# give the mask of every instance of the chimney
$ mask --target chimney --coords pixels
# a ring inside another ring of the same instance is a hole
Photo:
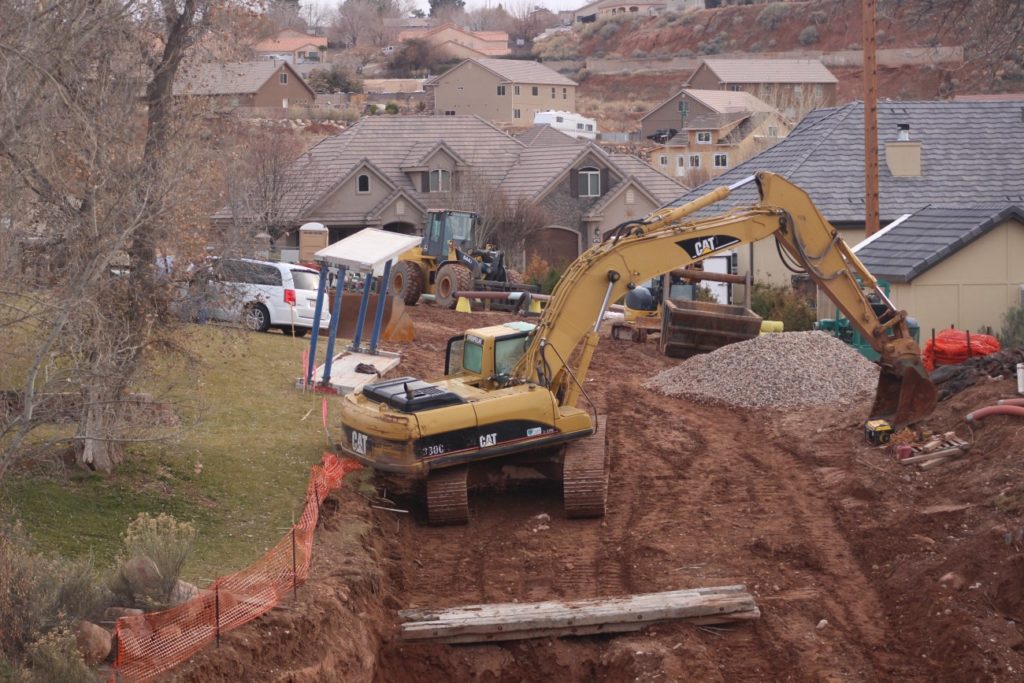
[[[897,126],[898,132],[896,141],[886,141],[885,158],[886,164],[892,176],[897,177],[918,177],[922,176],[921,151],[921,142],[910,140],[910,125],[904,123]]]

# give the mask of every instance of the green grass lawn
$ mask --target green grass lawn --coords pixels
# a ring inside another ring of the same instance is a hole
[[[40,550],[70,556],[93,555],[99,567],[109,565],[120,549],[120,537],[128,523],[140,512],[165,512],[197,524],[199,535],[196,549],[184,572],[185,578],[205,586],[205,580],[246,566],[282,537],[301,509],[310,466],[319,461],[327,443],[321,420],[321,395],[305,394],[294,388],[295,379],[301,375],[301,357],[309,339],[293,339],[279,333],[257,334],[212,325],[184,327],[181,342],[199,361],[194,364],[157,358],[143,379],[144,389],[171,397],[183,424],[180,440],[132,446],[126,459],[110,477],[74,471],[67,477],[48,475],[12,475],[0,484],[0,514],[20,521]]]

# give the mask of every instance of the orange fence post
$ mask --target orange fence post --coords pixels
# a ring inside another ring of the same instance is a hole
[[[296,560],[296,534],[295,527],[294,524],[291,530],[292,548],[292,563],[293,585],[293,599],[297,600],[297,583]]]

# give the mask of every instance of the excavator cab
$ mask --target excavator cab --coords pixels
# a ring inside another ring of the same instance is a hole
[[[507,382],[510,373],[524,353],[530,341],[529,337],[535,328],[534,324],[518,321],[511,321],[499,325],[469,330],[464,334],[448,339],[445,363],[445,376],[479,377],[481,381],[502,385]]]

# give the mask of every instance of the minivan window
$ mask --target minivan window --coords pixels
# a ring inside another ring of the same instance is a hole
[[[252,267],[252,278],[250,282],[252,284],[271,286],[282,286],[283,282],[280,270],[276,266],[264,264],[250,264]]]
[[[318,273],[305,270],[297,270],[291,270],[295,289],[300,290],[308,290],[317,291],[319,288],[319,279],[320,277]]]

